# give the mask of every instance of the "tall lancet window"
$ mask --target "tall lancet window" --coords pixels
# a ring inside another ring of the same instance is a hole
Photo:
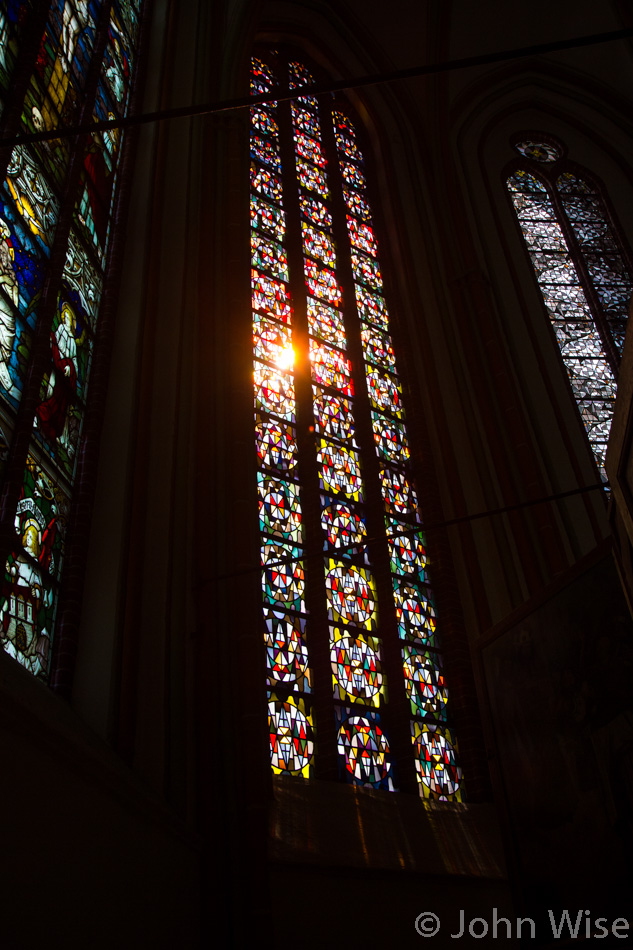
[[[618,373],[633,285],[633,272],[629,255],[620,238],[597,185],[589,175],[564,161],[562,147],[553,140],[535,136],[517,143],[515,147],[522,157],[506,181],[551,322],[577,405],[600,473],[606,479],[604,467],[607,443],[613,415]]]
[[[461,801],[462,778],[447,717],[447,698],[421,512],[412,469],[403,394],[390,332],[390,317],[367,190],[361,133],[344,103],[299,92],[316,82],[304,65],[274,53],[253,60],[251,90],[257,100],[251,110],[251,217],[255,414],[261,544],[264,631],[268,660],[267,677],[272,768],[276,774],[337,779],[378,789],[419,791],[424,798]]]
[[[71,131],[76,126],[118,120],[127,113],[135,75],[142,0],[54,0],[42,3],[2,0],[0,7],[0,137],[6,142],[38,132],[40,138],[0,149],[0,473],[3,479],[0,506],[0,563],[4,566],[0,607],[0,642],[4,651],[37,676],[58,686],[71,669],[70,630],[77,618],[82,557],[78,523],[85,525],[90,453],[95,437],[94,366],[103,365],[104,301],[112,302],[108,266],[112,242],[111,226],[118,198],[122,135],[116,125],[79,136]],[[96,373],[103,387],[103,371]],[[54,677],[63,668],[61,681]]]

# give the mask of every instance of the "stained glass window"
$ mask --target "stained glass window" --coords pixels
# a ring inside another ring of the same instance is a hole
[[[600,191],[589,176],[567,166],[562,147],[553,141],[535,136],[514,145],[523,160],[507,179],[508,188],[577,405],[601,476],[606,480],[605,455],[614,409],[619,365],[623,346],[629,302],[633,291],[633,269]]]
[[[337,760],[340,781],[385,790],[416,787],[424,798],[461,801],[462,781],[454,737],[448,727],[450,706],[442,666],[426,542],[411,459],[404,404],[379,257],[379,245],[366,192],[367,174],[359,131],[346,105],[299,94],[302,88],[316,83],[306,66],[273,53],[253,60],[252,94],[268,93],[270,100],[252,109],[251,230],[255,426],[262,558],[263,632],[266,648],[272,769],[277,774],[318,777],[322,754]],[[406,724],[394,721],[385,667],[400,669],[399,688],[409,713]],[[293,102],[276,102],[279,91],[298,90]],[[410,750],[398,759],[393,748]]]
[[[71,512],[79,478],[78,461],[83,445],[96,434],[84,431],[91,396],[90,375],[99,333],[99,311],[107,279],[113,214],[116,209],[123,134],[117,127],[85,136],[82,145],[63,132],[91,115],[94,121],[121,119],[127,112],[135,79],[142,0],[55,0],[42,4],[5,0],[0,3],[0,100],[20,89],[22,107],[0,118],[0,132],[6,139],[25,132],[52,133],[41,142],[13,147],[4,166],[0,194],[0,437],[3,447],[0,457],[5,499],[10,499],[13,542],[2,553],[4,579],[0,610],[0,638],[5,652],[46,682],[54,671],[63,574],[70,538]],[[30,76],[25,86],[15,79]],[[45,366],[40,357],[48,348]]]

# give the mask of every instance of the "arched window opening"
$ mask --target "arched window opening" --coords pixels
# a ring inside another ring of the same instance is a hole
[[[0,615],[0,640],[5,651],[40,679],[48,682],[55,667],[60,598],[78,488],[85,485],[81,462],[88,441],[97,437],[85,424],[90,403],[90,378],[101,336],[100,309],[107,285],[112,222],[116,206],[122,142],[121,130],[114,128],[81,136],[61,135],[14,147],[4,158],[0,204],[0,461],[4,481],[0,519],[0,559],[4,567]],[[52,0],[47,4],[6,0],[0,4],[0,96],[2,111],[0,134],[5,138],[25,133],[65,131],[66,127],[122,118],[127,112],[135,75],[142,0]]]
[[[601,476],[606,480],[605,458],[616,393],[618,372],[623,347],[629,305],[633,288],[633,272],[625,249],[599,190],[588,175],[579,171],[564,160],[562,148],[552,139],[535,137],[517,142],[515,146],[524,159],[507,179],[507,185],[543,297],[577,405]]]
[[[447,716],[447,699],[423,526],[411,461],[402,389],[390,333],[390,319],[367,189],[361,135],[345,102],[297,93],[290,101],[274,102],[274,95],[315,85],[314,77],[303,64],[275,52],[252,59],[251,92],[260,99],[251,109],[251,224],[255,407],[263,594],[272,768],[279,775],[334,778],[358,785],[386,789],[418,790],[426,798],[457,802],[462,799],[462,777]]]

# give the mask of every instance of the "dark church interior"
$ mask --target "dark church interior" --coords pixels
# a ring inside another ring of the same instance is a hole
[[[0,743],[5,761],[0,946],[9,950],[263,948],[517,946],[633,946],[633,423],[633,340],[624,336],[633,289],[633,10],[626,0],[501,3],[496,0],[50,0],[5,0],[0,7],[0,156],[4,186],[0,214],[0,553],[6,566],[0,610]],[[295,679],[271,666],[272,630],[286,630],[311,669]],[[298,450],[298,475],[271,477],[261,445],[270,431]],[[335,648],[376,662],[360,686],[336,673]],[[423,652],[445,708],[415,705]],[[323,526],[343,513],[360,532],[342,554]],[[297,500],[283,525],[260,486],[273,483]],[[334,406],[355,413],[356,436],[330,438]],[[290,374],[272,366],[269,349],[291,339],[296,363]],[[296,398],[296,419],[277,391],[253,396],[257,373]],[[89,262],[98,301],[72,275],[71,256]],[[285,607],[278,586],[293,557],[295,601]],[[408,587],[397,573],[395,539],[417,539],[417,555],[398,547]],[[291,718],[292,753],[269,717]],[[414,616],[415,592],[432,590],[433,608]],[[423,749],[441,747],[444,765],[425,764]],[[325,352],[339,387],[318,376]],[[351,577],[359,613],[349,614]]]

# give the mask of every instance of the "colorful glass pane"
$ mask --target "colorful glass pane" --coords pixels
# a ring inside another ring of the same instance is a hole
[[[272,91],[275,82],[272,70],[268,67],[258,58],[252,58],[251,63],[251,82],[250,86],[252,95],[257,95]]]
[[[514,146],[521,155],[532,160],[544,163],[551,163],[562,157],[562,150],[557,146],[550,142],[526,140],[518,143]]]
[[[375,408],[392,414],[397,417],[402,417],[402,393],[398,383],[393,377],[376,369],[371,369],[366,376],[368,390],[371,401]]]
[[[251,122],[253,127],[263,134],[277,139],[279,132],[278,124],[269,110],[259,106],[251,108]]]
[[[303,536],[298,486],[293,483],[258,473],[258,479],[260,530],[263,534],[272,536],[281,540],[300,543]]]
[[[59,203],[39,168],[39,164],[24,146],[17,146],[12,152],[7,171],[6,184],[17,209],[29,229],[37,239],[42,250],[47,254],[53,241],[59,210]]]
[[[346,184],[351,188],[359,190],[364,190],[366,183],[365,178],[360,168],[350,162],[341,161],[340,164],[341,173]]]
[[[572,389],[598,466],[605,478],[604,464],[608,435],[613,415],[616,389],[615,377],[604,353],[604,349],[572,257],[545,186],[534,176],[519,170],[508,179],[508,185],[541,291],[556,335],[565,339],[563,357]]]
[[[307,285],[310,294],[320,298],[331,304],[338,306],[341,300],[342,295],[342,291],[340,286],[333,271],[327,268],[321,267],[308,259],[304,259],[304,267]]]
[[[279,241],[282,242],[285,234],[285,214],[281,208],[273,206],[262,201],[255,196],[251,196],[250,204],[251,212],[251,227],[263,231],[267,231]]]
[[[312,720],[306,709],[305,703],[300,699],[289,697],[285,700],[281,699],[274,693],[269,693],[268,716],[271,752],[271,764],[273,772],[277,774],[300,774],[307,778],[310,774],[310,767],[314,752],[314,741]]]
[[[321,516],[321,525],[326,535],[328,544],[343,553],[352,553],[357,546],[365,542],[367,534],[365,522],[359,513],[354,510],[351,506],[343,503],[332,503],[322,507]]]
[[[305,587],[303,563],[300,557],[300,549],[287,544],[275,543],[262,543],[261,556],[263,570],[262,579],[262,584],[265,600],[286,609],[305,613],[304,594]]]
[[[287,358],[287,353],[292,352],[291,331],[288,326],[258,314],[253,314],[254,342],[254,353],[257,358],[276,364],[279,369],[289,369]]]
[[[345,202],[350,213],[359,219],[366,222],[371,221],[371,212],[369,204],[361,194],[347,188],[343,188]]]
[[[379,456],[388,461],[407,460],[410,456],[406,432],[402,423],[372,412],[372,427]]]
[[[339,722],[338,749],[343,765],[343,776],[354,784],[386,789],[391,791],[395,790],[391,757],[387,738],[379,724],[380,720],[376,714],[368,713],[362,716],[352,714],[351,709],[337,710],[337,718]]]
[[[352,139],[356,140],[356,131],[352,122],[345,114],[337,110],[333,111],[333,118],[335,129],[340,133]]]
[[[325,393],[314,386],[314,395],[313,406],[317,431],[329,438],[334,438],[354,445],[354,423],[350,401],[341,397]]]
[[[437,654],[422,650],[412,645],[404,645],[403,650],[403,667],[406,691],[410,702],[413,715],[442,721],[446,721],[446,707],[448,699],[448,694],[441,668],[441,661]]]
[[[315,113],[301,107],[293,102],[291,106],[294,127],[301,130],[317,140],[320,136],[320,132],[319,121]]]
[[[252,300],[255,309],[264,311],[283,320],[288,321],[292,312],[288,291],[285,284],[261,274],[254,268],[251,272]]]
[[[323,203],[314,198],[305,195],[301,195],[299,200],[302,213],[309,222],[325,230],[331,230],[332,226],[332,216]]]
[[[405,515],[416,520],[418,519],[418,511],[417,494],[410,481],[404,473],[388,469],[381,469],[380,473],[382,493],[386,511],[390,514],[401,516]]]
[[[346,158],[360,163],[363,161],[363,157],[354,141],[344,135],[337,129],[335,133],[337,147],[339,154]]]
[[[302,222],[302,233],[304,250],[307,255],[331,266],[335,266],[336,256],[332,239],[322,232],[312,227],[304,222]]]
[[[362,501],[362,481],[359,457],[356,453],[321,440],[317,458],[322,488],[327,491],[336,494],[342,493],[353,501]]]
[[[368,569],[345,563],[326,559],[326,585],[328,600],[328,616],[335,622],[347,623],[370,630],[375,628],[377,620],[376,615],[376,598],[374,582]]]
[[[436,619],[435,608],[428,588],[412,578],[402,579],[394,579],[394,597],[400,636],[404,639],[418,639],[424,642],[426,646],[432,647],[436,646],[435,636],[436,626]]]
[[[266,626],[265,637],[268,673],[267,685],[274,687],[290,687],[305,692],[310,692],[310,672],[308,666],[308,653],[305,641],[305,620],[270,609],[264,609],[264,618]]]
[[[341,312],[313,298],[308,297],[307,304],[307,311],[310,334],[336,346],[340,349],[345,349],[346,345],[345,328]]]
[[[257,134],[251,133],[250,148],[251,157],[263,163],[270,166],[278,172],[281,170],[281,162],[277,145]]]
[[[351,363],[339,351],[311,338],[310,343],[310,358],[312,370],[312,376],[315,382],[321,385],[333,388],[345,395],[353,396],[353,384],[351,376]]]
[[[382,276],[377,262],[370,258],[360,254],[352,253],[351,258],[355,280],[366,285],[375,291],[381,291],[382,287]]]
[[[425,539],[422,532],[413,530],[398,522],[389,519],[388,524],[389,549],[392,571],[397,574],[415,574],[419,580],[425,580],[425,575],[428,565]]]
[[[322,196],[329,197],[329,192],[326,178],[323,172],[315,166],[304,161],[297,160],[297,171],[300,185],[307,190],[313,191]]]
[[[298,157],[312,163],[322,169],[326,167],[327,163],[319,142],[302,132],[299,132],[294,135],[295,141],[295,150]]]
[[[378,641],[374,638],[335,627],[331,629],[330,650],[330,657],[333,674],[334,693],[335,699],[345,701],[360,701],[368,705],[379,706],[383,684],[383,678]]]
[[[289,82],[290,88],[298,88],[315,84],[315,80],[309,70],[302,64],[295,61],[289,62]]]
[[[384,367],[389,370],[395,371],[395,355],[391,343],[391,339],[388,335],[380,333],[372,326],[363,326],[361,329],[361,336],[364,356],[367,361]]]
[[[289,281],[288,263],[285,251],[282,245],[272,241],[253,231],[251,237],[251,244],[252,262],[255,267],[267,270],[274,277],[285,281]]]
[[[250,171],[251,179],[251,187],[257,191],[269,200],[279,202],[282,197],[282,186],[281,179],[275,175],[267,168],[261,167],[251,163]]]
[[[347,222],[350,239],[352,246],[360,250],[373,257],[377,256],[377,245],[373,230],[370,226],[361,222],[350,216],[347,216]]]
[[[256,421],[256,437],[257,451],[260,464],[267,469],[277,470],[281,472],[290,472],[295,469],[297,462],[297,447],[295,429],[276,420],[266,420],[257,414]]]
[[[255,405],[258,410],[272,413],[291,422],[295,421],[295,393],[292,379],[288,374],[264,365],[256,364],[254,372]]]
[[[356,301],[358,309],[359,315],[362,319],[372,323],[388,331],[388,324],[389,320],[385,302],[383,297],[373,293],[360,286],[356,285],[355,290]]]
[[[462,781],[462,769],[457,765],[455,742],[449,730],[431,724],[412,722],[412,737],[414,745],[416,766],[422,797],[444,801],[461,801],[462,797],[460,789]]]
[[[6,560],[2,605],[0,609],[0,642],[5,653],[11,656],[34,675],[46,680],[49,671],[56,605],[55,588],[50,580],[46,566],[40,559],[45,552],[41,535],[38,528],[26,521],[21,547],[13,551]]]

